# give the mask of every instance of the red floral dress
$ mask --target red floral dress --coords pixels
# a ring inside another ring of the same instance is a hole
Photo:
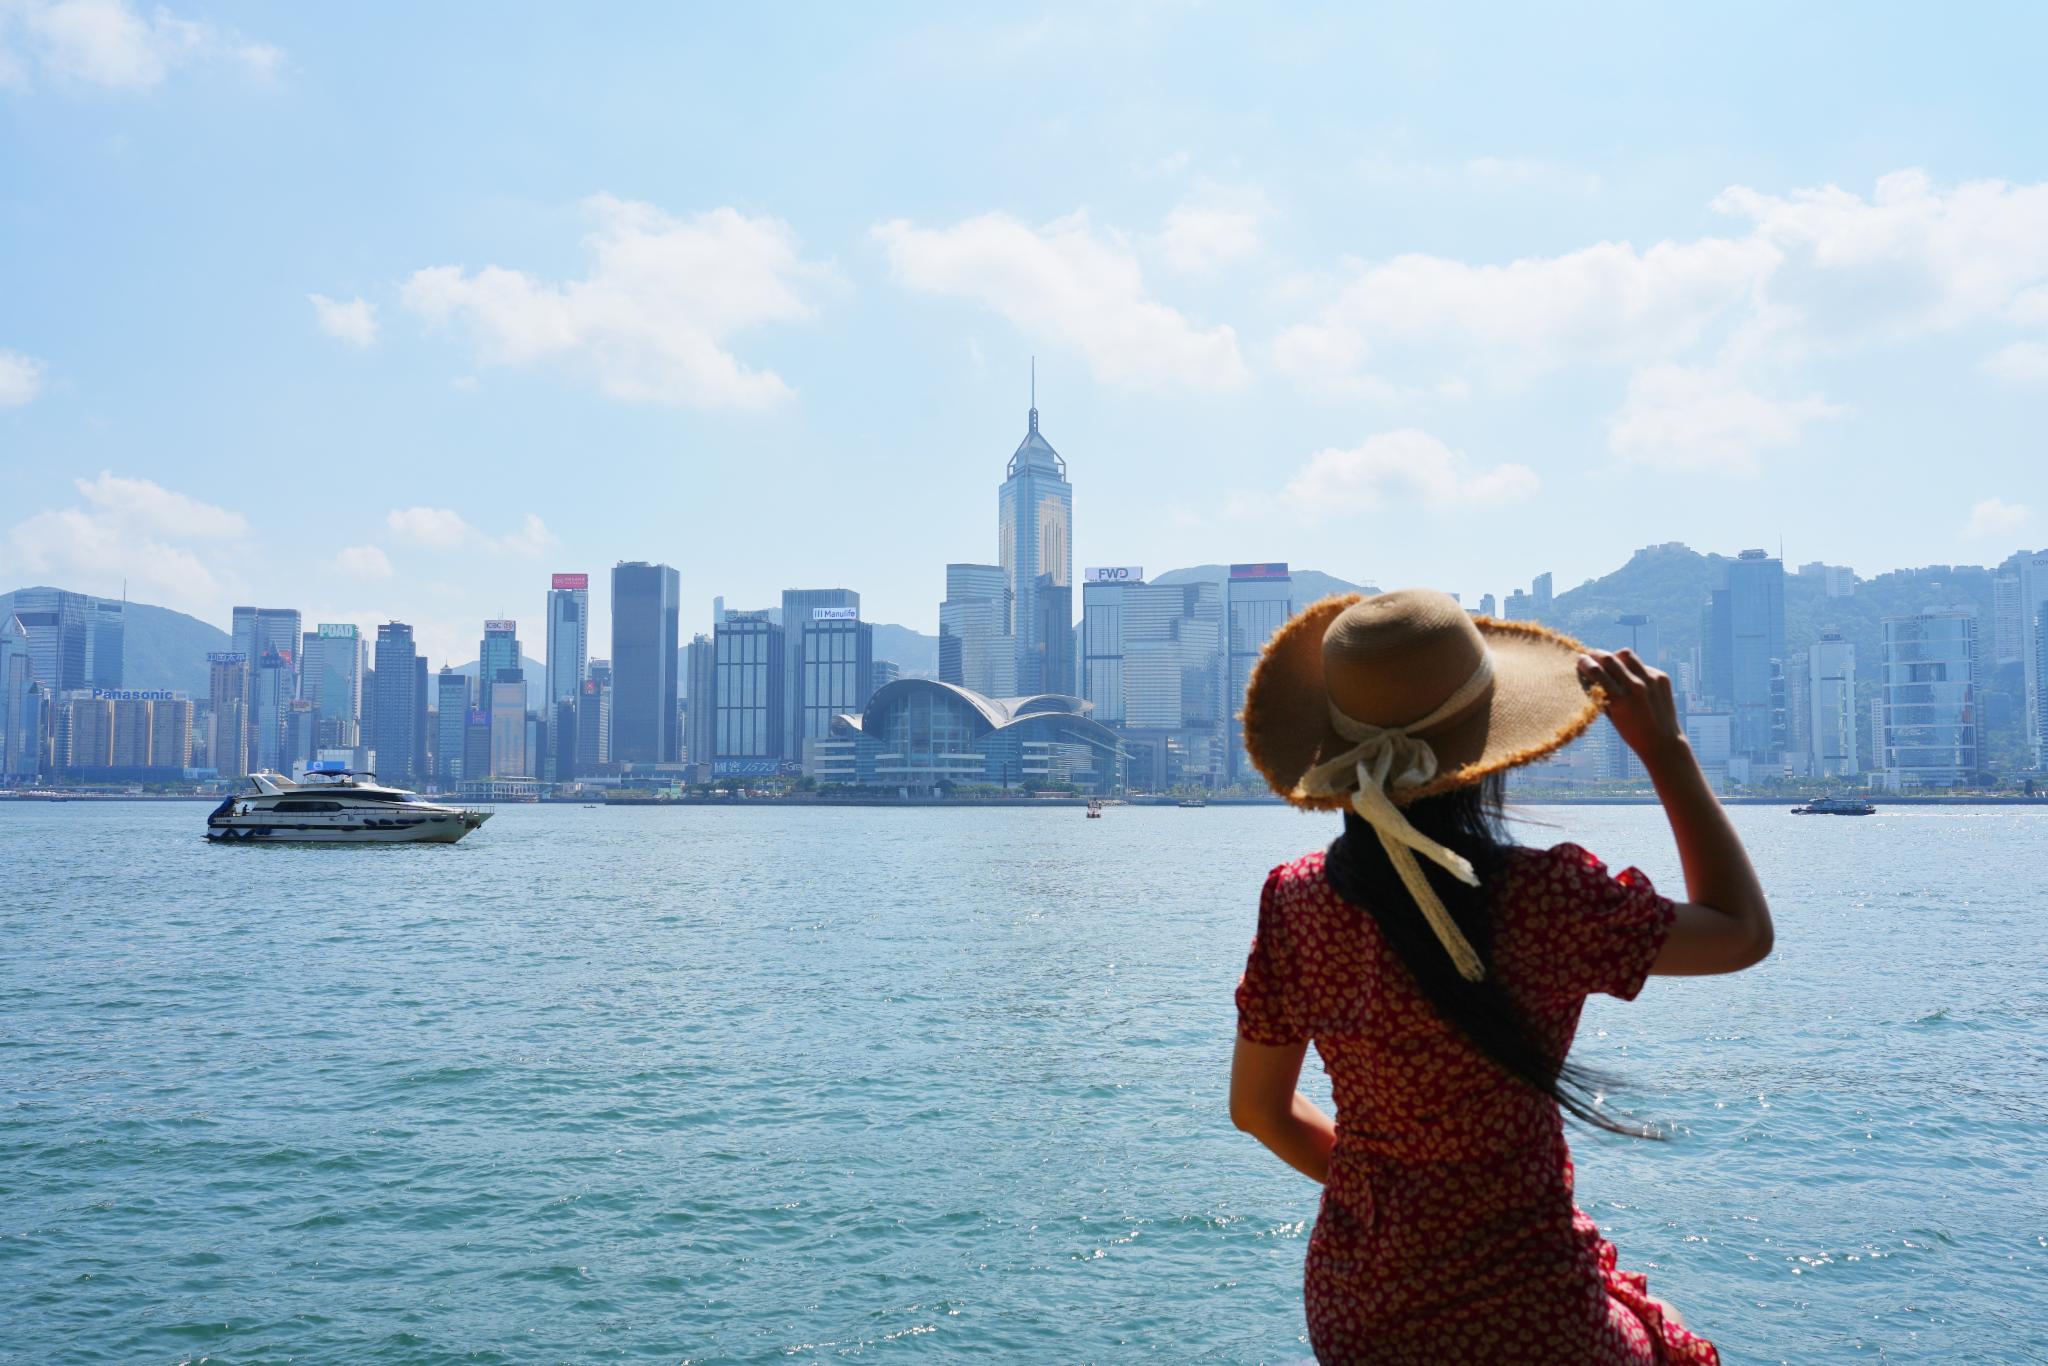
[[[1615,1250],[1573,1202],[1573,1166],[1556,1102],[1506,1077],[1437,1016],[1367,914],[1337,896],[1316,853],[1273,870],[1262,894],[1258,930],[1237,995],[1241,1036],[1255,1044],[1286,1045],[1312,1039],[1334,1086],[1337,1139],[1306,1263],[1305,1304],[1311,1344],[1321,1361],[1368,1363],[1718,1364],[1716,1348],[1679,1325],[1676,1313],[1649,1296],[1643,1275],[1618,1269]],[[1569,843],[1547,851],[1516,849],[1494,880],[1492,967],[1539,1037],[1561,1056],[1567,1051],[1589,992],[1631,999],[1640,991],[1676,913],[1637,869],[1614,877],[1587,851]]]

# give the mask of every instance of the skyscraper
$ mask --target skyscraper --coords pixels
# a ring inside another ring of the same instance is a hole
[[[1785,659],[1784,575],[1781,561],[1762,550],[1746,550],[1728,566],[1728,663],[1733,722],[1732,749],[1754,767],[1781,765],[1783,718],[1773,703],[1773,665]]]
[[[1884,617],[1881,685],[1884,707],[1883,761],[1886,785],[1892,790],[1966,785],[1974,780],[1981,766],[1976,705],[1979,653],[1976,613],[1967,608]]]
[[[715,642],[711,635],[700,633],[693,636],[685,651],[686,661],[687,699],[685,749],[688,762],[701,779],[710,777],[709,763],[715,750],[716,706]],[[714,614],[714,623],[723,620],[723,609],[721,605]]]
[[[778,757],[790,760],[801,760],[801,743],[808,732],[801,714],[806,702],[802,675],[806,661],[803,633],[816,621],[860,623],[860,597],[858,591],[842,588],[784,590],[781,596],[781,627],[783,634],[783,678],[781,692],[784,714],[781,732],[785,752]]]
[[[2048,618],[2048,551],[2021,555],[2008,562],[2019,582],[2017,609],[2021,634],[2020,644],[2028,751],[2037,767],[2048,768],[2048,662],[2048,631],[2043,624]]]
[[[677,571],[663,563],[619,562],[612,572],[612,660],[613,671],[611,757],[614,762],[644,765],[676,762],[680,746],[677,730],[679,618],[680,585]]]
[[[125,604],[52,588],[28,588],[14,593],[12,612],[26,632],[33,675],[54,698],[69,690],[122,687]]]
[[[479,645],[479,665],[478,670],[479,696],[488,699],[492,685],[507,671],[522,673],[523,650],[517,636],[517,622],[509,619],[492,619],[484,622],[484,633]],[[526,705],[522,702],[520,709],[523,715]]]
[[[577,705],[577,719],[575,768],[578,775],[593,774],[610,762],[610,727],[612,672],[609,660],[591,660]]]
[[[1048,658],[1052,621],[1040,607],[1041,575],[1047,587],[1069,590],[1068,619],[1058,630],[1063,634],[1071,633],[1072,535],[1073,490],[1066,477],[1066,463],[1041,434],[1034,393],[1025,437],[1011,457],[999,495],[1000,563],[1011,598],[1017,658],[1013,690],[1020,695],[1047,691],[1048,672],[1058,661]],[[1071,681],[1055,691],[1071,692]]]
[[[1265,645],[1293,612],[1290,566],[1283,562],[1232,564],[1225,591],[1226,629],[1226,657],[1227,759],[1230,781],[1248,781],[1257,776],[1245,750],[1239,716],[1248,687],[1249,677]]]
[[[588,658],[588,574],[579,573],[555,573],[547,597],[545,678],[545,700],[550,714],[558,702],[576,702],[586,673]]]
[[[715,776],[764,775],[774,770],[783,751],[784,637],[765,612],[729,611],[713,631],[714,683],[712,699],[693,699],[693,707],[709,702],[714,708],[711,762]]]
[[[946,597],[940,607],[940,679],[993,698],[1019,694],[1017,662],[1020,657],[1014,630],[1014,600],[1004,567],[995,565],[949,564],[946,568]]]
[[[298,674],[296,649],[269,649],[256,661],[251,683],[249,761],[253,769],[288,773],[294,756],[290,744],[289,726],[291,705],[298,698]]]
[[[100,598],[93,600],[91,635],[88,652],[88,674],[92,688],[119,689],[123,687],[124,666],[126,601]]]
[[[1115,728],[1128,753],[1131,782],[1159,790],[1184,784],[1213,785],[1224,778],[1223,657],[1223,590],[1218,583],[1144,584],[1139,567],[1087,569],[1083,576],[1083,696],[1095,706],[1091,718]]]
[[[360,725],[365,667],[365,645],[356,625],[348,623],[323,623],[303,636],[300,683],[301,696],[315,704],[317,744],[351,749],[360,743]]]
[[[1855,698],[1855,648],[1835,629],[1826,629],[1810,651],[1808,661],[1808,737],[1813,775],[1825,777],[1854,775],[1860,772],[1856,740],[1857,720]]]
[[[1046,693],[1074,696],[1077,692],[1073,603],[1073,591],[1070,585],[1054,583],[1052,574],[1040,574],[1034,592],[1034,610],[1039,618],[1033,632],[1038,672],[1038,691]]]
[[[436,677],[436,736],[434,778],[442,788],[450,788],[469,775],[464,770],[465,728],[473,694],[471,679],[445,664]]]
[[[34,777],[40,765],[37,761],[37,746],[32,742],[29,730],[29,690],[34,680],[33,663],[28,633],[15,614],[9,612],[0,616],[0,778]]]
[[[265,654],[274,651],[295,656],[302,647],[301,614],[295,609],[265,608],[238,606],[232,609],[233,651],[247,656],[253,667]]]
[[[375,648],[375,704],[371,742],[376,752],[375,765],[377,776],[386,783],[409,787],[424,785],[428,775],[422,771],[423,754],[419,745],[424,699],[419,693],[419,671],[423,663],[416,650],[411,626],[394,620],[378,627]]]
[[[223,777],[238,777],[250,771],[248,710],[250,663],[247,655],[239,651],[209,652],[210,698],[209,731],[206,742],[210,765]]]
[[[798,655],[795,670],[785,669],[785,677],[793,680],[797,704],[788,710],[794,729],[784,734],[784,758],[801,761],[804,756],[804,742],[828,739],[836,716],[861,712],[871,696],[873,673],[872,625],[858,619],[858,607],[817,606],[809,609],[793,637],[786,636],[784,648]],[[785,623],[791,620],[785,597]]]

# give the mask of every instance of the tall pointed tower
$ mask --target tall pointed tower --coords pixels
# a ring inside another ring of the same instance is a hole
[[[1014,604],[1013,628],[1018,644],[1017,689],[1022,696],[1041,692],[1074,693],[1076,685],[1072,675],[1072,487],[1066,478],[1067,464],[1041,435],[1035,397],[1035,360],[1027,432],[1008,463],[1006,478],[999,490],[1000,561]]]

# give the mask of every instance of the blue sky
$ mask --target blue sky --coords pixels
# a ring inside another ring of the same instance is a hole
[[[1076,482],[1076,566],[1283,559],[1365,581],[1501,593],[1548,569],[1567,587],[1665,539],[1728,552],[1758,544],[1872,573],[1907,564],[1990,561],[2048,538],[2048,135],[2038,64],[2048,26],[2035,6],[1975,7],[1967,17],[1901,6],[1471,9],[1076,8],[295,6],[0,0],[0,585],[45,581],[165,603],[223,622],[232,602],[300,606],[313,620],[413,620],[434,656],[471,657],[483,616],[537,621],[547,573],[661,558],[682,572],[686,629],[703,629],[712,597],[764,605],[785,585],[858,587],[870,617],[933,629],[945,561],[994,559],[995,487],[1024,426],[1028,358],[1037,355],[1042,422]]]

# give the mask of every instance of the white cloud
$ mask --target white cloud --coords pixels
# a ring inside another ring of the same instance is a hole
[[[316,324],[324,334],[359,348],[367,348],[375,342],[378,334],[378,324],[374,306],[360,297],[344,301],[338,301],[318,293],[307,295],[315,310]]]
[[[1663,364],[1646,367],[1632,378],[1622,410],[1609,420],[1609,449],[1624,461],[1675,470],[1709,470],[1744,473],[1756,471],[1760,451],[1795,445],[1808,422],[1840,415],[1844,410],[1815,395],[1783,401],[1757,393],[1729,374],[1712,369]]]
[[[1616,241],[1496,265],[1419,254],[1348,263],[1310,315],[1280,333],[1272,347],[1276,368],[1312,388],[1369,396],[1402,396],[1451,376],[1507,388],[1574,365],[1652,367],[1662,364],[1781,371],[1808,355],[1852,351],[1964,327],[2011,328],[2048,323],[2048,183],[1969,182],[1943,187],[1915,169],[1883,176],[1868,197],[1832,185],[1776,195],[1737,185],[1716,196],[1711,207],[1736,222],[1734,235],[1661,242],[1644,249]],[[2001,349],[1985,363],[1993,374],[2029,381],[2048,365],[2048,355],[2026,341]],[[1552,167],[1483,158],[1466,171],[1505,182],[1541,179]]]
[[[1263,247],[1262,227],[1271,210],[1263,195],[1256,191],[1213,191],[1202,199],[1180,203],[1167,213],[1160,231],[1149,240],[1153,249],[1170,268],[1190,275],[1209,276],[1223,267],[1256,256]]]
[[[1501,504],[1528,497],[1538,489],[1539,477],[1526,465],[1506,463],[1475,470],[1464,457],[1427,432],[1410,428],[1375,434],[1351,449],[1330,448],[1317,452],[1285,486],[1281,497],[1306,519],[1315,520],[1326,515],[1376,509],[1395,501],[1412,501],[1434,508]]]
[[[457,547],[477,538],[479,534],[458,514],[451,510],[419,506],[390,510],[386,519],[388,529],[397,538],[424,546],[443,549]]]
[[[1989,539],[2005,537],[2017,532],[2031,520],[2032,512],[2028,506],[2009,502],[1995,495],[1973,504],[1964,534],[1972,539]]]
[[[1080,212],[1035,229],[1008,214],[990,213],[941,229],[920,228],[905,219],[879,224],[871,232],[886,251],[893,279],[915,292],[968,299],[1003,316],[1030,337],[1069,344],[1086,356],[1095,374],[1105,381],[1139,387],[1236,387],[1247,378],[1234,330],[1227,326],[1202,328],[1148,294],[1136,255],[1122,235],[1095,231]]]
[[[147,17],[125,0],[0,0],[0,84],[27,84],[31,69],[60,84],[115,90],[145,90],[160,84],[172,71],[185,67],[215,64],[235,65],[254,77],[269,78],[283,60],[279,49],[206,22],[181,19],[159,5]]]
[[[812,317],[805,291],[832,279],[827,267],[801,259],[789,226],[772,217],[750,217],[728,207],[677,219],[648,204],[599,195],[584,202],[595,226],[584,242],[594,259],[586,276],[553,285],[520,271],[490,265],[472,274],[455,265],[418,270],[404,284],[405,305],[432,323],[465,322],[483,363],[516,366],[553,363],[589,376],[614,398],[707,407],[761,408],[782,400],[792,391],[778,374],[745,366],[727,347],[730,337],[765,324]]]
[[[468,548],[535,557],[560,543],[538,515],[527,513],[518,528],[502,537],[492,537],[480,531],[451,509],[414,506],[389,511],[386,518],[386,529],[397,539],[425,548],[439,550]]]
[[[131,596],[201,615],[218,615],[241,581],[234,567],[248,525],[241,515],[146,481],[102,473],[95,479],[74,481],[85,505],[41,511],[13,525],[0,543],[0,573],[19,582],[44,581],[82,591],[111,594],[127,589]]]
[[[1773,196],[1745,187],[1731,187],[1714,200],[1716,210],[1751,222],[1754,239],[1774,246],[1783,257],[1770,282],[1773,295],[1800,308],[1815,329],[1864,337],[1874,328],[1892,335],[1907,335],[2011,316],[2048,277],[2048,182],[2023,187],[2000,181],[1972,181],[1941,191],[1923,171],[1908,169],[1880,177],[1869,200],[1833,185]]]
[[[0,350],[0,408],[25,405],[36,397],[42,386],[45,367],[41,361],[23,354],[7,350]]]
[[[1488,156],[1474,159],[1465,164],[1467,177],[1481,185],[1550,190],[1558,193],[1584,195],[1598,193],[1603,187],[1602,178],[1595,172],[1545,160],[1515,157],[1505,158]]]
[[[337,569],[354,577],[369,579],[393,577],[394,569],[386,553],[372,543],[359,546],[345,547],[335,557]]]
[[[2002,348],[1985,359],[1984,368],[1998,378],[2017,384],[2048,384],[2048,344],[2036,341],[2016,341]]]
[[[500,544],[512,553],[528,557],[537,557],[559,544],[559,538],[550,532],[538,515],[529,513],[524,517],[520,528],[502,538]]]
[[[1341,388],[1367,374],[1366,365],[1384,354],[1388,368],[1476,376],[1502,386],[1517,386],[1545,373],[1575,363],[1625,363],[1643,356],[1665,356],[1694,344],[1717,322],[1742,310],[1775,253],[1767,244],[1711,238],[1684,244],[1661,242],[1642,252],[1627,243],[1604,242],[1559,256],[1526,258],[1503,265],[1478,265],[1422,254],[1401,255],[1381,264],[1355,263],[1320,318],[1284,330],[1274,345],[1278,368],[1315,387]]]

